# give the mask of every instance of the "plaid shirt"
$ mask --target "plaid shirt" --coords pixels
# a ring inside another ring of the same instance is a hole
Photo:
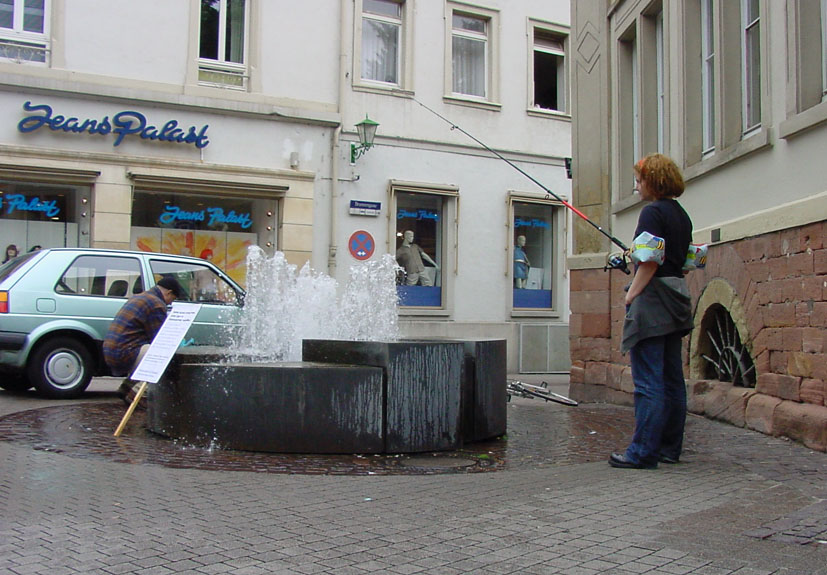
[[[142,346],[151,342],[160,329],[166,318],[167,312],[167,307],[159,287],[156,286],[130,298],[122,307],[113,320],[104,341],[103,348],[104,358],[113,375],[118,376],[128,375],[132,369]]]

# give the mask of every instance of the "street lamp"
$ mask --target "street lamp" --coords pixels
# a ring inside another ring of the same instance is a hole
[[[374,139],[379,123],[369,119],[366,113],[366,118],[355,125],[359,136],[360,143],[358,146],[355,142],[351,142],[351,155],[350,162],[352,164],[368,150],[373,147]]]

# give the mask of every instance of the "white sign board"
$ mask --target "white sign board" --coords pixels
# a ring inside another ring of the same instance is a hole
[[[167,366],[201,308],[201,304],[178,302],[173,302],[172,308],[160,329],[151,343],[150,347],[131,376],[131,380],[156,383],[160,380]]]

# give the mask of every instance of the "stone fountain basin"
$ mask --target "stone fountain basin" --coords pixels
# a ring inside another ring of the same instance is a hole
[[[304,340],[301,362],[259,363],[251,360],[226,362],[227,350],[207,347],[180,348],[160,382],[150,386],[147,425],[150,431],[188,443],[234,449],[289,453],[407,453],[458,449],[466,443],[503,435],[506,429],[506,407],[505,340],[463,341],[446,339],[363,342],[332,340]]]

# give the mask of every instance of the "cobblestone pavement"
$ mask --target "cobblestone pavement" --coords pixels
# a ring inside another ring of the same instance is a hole
[[[0,573],[5,574],[305,574],[423,573],[628,574],[827,574],[827,456],[790,442],[692,416],[689,420],[683,462],[653,470],[617,470],[606,465],[608,453],[626,446],[633,422],[631,408],[601,405],[562,406],[523,398],[510,402],[507,439],[474,444],[460,452],[399,457],[293,456],[231,452],[176,444],[144,432],[136,415],[121,438],[111,437],[125,407],[114,395],[115,385],[104,381],[81,401],[52,403],[28,394],[0,393]]]

